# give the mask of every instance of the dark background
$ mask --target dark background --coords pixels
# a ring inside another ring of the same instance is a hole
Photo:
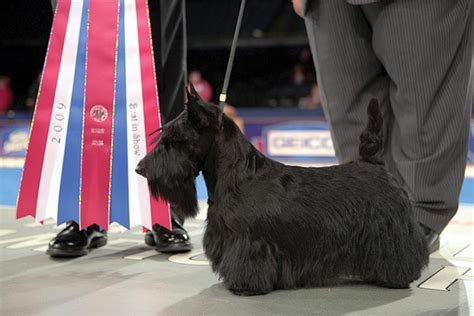
[[[298,60],[301,50],[308,46],[303,20],[296,16],[292,9],[290,0],[248,0],[243,19],[241,33],[229,90],[229,102],[238,107],[249,107],[268,106],[272,93],[286,84],[292,68]],[[24,103],[30,86],[42,69],[53,17],[50,0],[0,0],[0,75],[9,76],[14,94],[13,109],[20,110],[25,109]],[[187,0],[186,4],[187,10],[188,70],[198,69],[214,89],[214,100],[216,100],[222,85],[232,37],[240,4],[238,0],[223,1],[213,0]]]

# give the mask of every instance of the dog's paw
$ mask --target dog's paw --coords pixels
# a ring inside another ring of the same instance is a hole
[[[232,288],[228,290],[230,291],[234,294],[240,296],[250,296],[263,295],[267,294],[273,290],[267,290],[261,289],[257,290],[239,289],[232,289]]]

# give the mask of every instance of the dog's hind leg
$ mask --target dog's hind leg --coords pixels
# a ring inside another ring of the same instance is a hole
[[[428,262],[428,254],[426,242],[420,232],[416,231],[417,227],[411,226],[405,226],[404,229],[395,226],[390,230],[386,230],[385,233],[375,234],[366,242],[364,246],[365,258],[362,260],[361,275],[364,280],[379,286],[391,288],[408,288],[410,284],[421,276],[421,271]]]
[[[275,249],[267,243],[263,241],[251,241],[247,239],[238,239],[233,243],[231,247],[225,250],[222,260],[218,268],[218,271],[225,285],[233,294],[245,296],[266,294],[272,291],[277,283],[279,274],[277,257]]]

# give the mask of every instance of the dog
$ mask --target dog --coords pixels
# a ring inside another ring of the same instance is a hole
[[[342,278],[354,277],[367,283],[390,288],[408,288],[411,282],[419,278],[429,259],[427,243],[419,225],[414,221],[412,208],[407,194],[386,170],[381,158],[383,150],[382,119],[377,100],[372,99],[368,107],[368,123],[360,138],[360,160],[335,166],[319,168],[288,166],[268,158],[254,148],[237,127],[216,105],[204,102],[192,87],[187,92],[186,109],[175,119],[162,127],[161,132],[156,138],[156,146],[138,164],[136,172],[147,178],[150,190],[155,197],[168,201],[179,217],[195,217],[198,213],[195,178],[202,171],[209,196],[206,228],[203,240],[205,254],[227,289],[238,295],[262,295],[274,290],[326,286]]]

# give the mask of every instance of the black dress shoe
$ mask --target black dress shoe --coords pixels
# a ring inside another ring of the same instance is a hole
[[[145,243],[150,246],[154,246],[157,251],[163,253],[178,253],[187,252],[192,250],[192,245],[189,240],[189,237],[186,230],[174,219],[172,219],[172,229],[171,231],[159,225],[155,225],[152,230],[147,232],[145,235]]]
[[[107,244],[107,232],[103,230],[102,231],[98,225],[91,225],[86,229],[80,230],[78,224],[72,221],[70,221],[64,229],[53,239],[50,242],[46,253],[53,257],[76,257],[88,254],[92,248],[98,248]]]
[[[429,252],[431,254],[436,251],[439,250],[440,246],[440,236],[439,234],[428,227],[422,224],[419,225],[424,229],[425,238],[427,241]]]

